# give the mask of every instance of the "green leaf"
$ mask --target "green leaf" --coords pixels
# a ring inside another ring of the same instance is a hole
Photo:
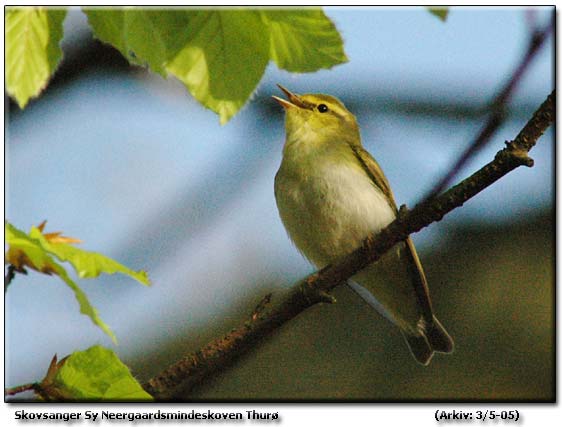
[[[428,12],[429,12],[439,18],[440,20],[445,22],[448,16],[449,12],[449,8],[447,7],[427,7]]]
[[[50,243],[36,226],[31,228],[30,237],[37,240],[43,249],[49,253],[56,256],[59,260],[64,262],[68,261],[74,268],[80,278],[92,278],[97,277],[102,273],[110,274],[121,273],[131,277],[136,280],[145,285],[151,284],[145,271],[134,271],[112,259],[101,254],[84,250],[69,244],[61,243]]]
[[[72,290],[79,304],[80,312],[90,318],[94,324],[101,328],[111,338],[113,342],[117,341],[115,336],[107,324],[104,323],[99,316],[97,311],[90,303],[86,295],[81,289],[68,275],[64,267],[56,262],[48,252],[39,239],[30,236],[6,222],[5,225],[5,235],[6,243],[10,246],[6,256],[6,261],[17,267],[30,267],[46,274],[55,274],[61,278]]]
[[[57,67],[62,57],[62,52],[59,43],[63,36],[63,21],[67,13],[65,9],[58,9],[31,7],[8,8],[5,15],[5,66],[6,86],[8,94],[15,98],[20,108],[24,108],[28,102],[30,98],[37,96],[45,86]]]
[[[253,92],[263,74],[269,59],[269,41],[264,36],[268,30],[256,11],[224,10],[170,10],[166,11],[134,9],[126,9],[119,11],[110,11],[99,9],[85,9],[96,37],[117,47],[128,59],[137,64],[145,62],[153,71],[163,75],[170,73],[183,82],[193,96],[206,107],[218,113],[222,124],[226,123],[244,104]]]
[[[89,317],[95,325],[99,327],[111,338],[114,343],[117,343],[117,338],[113,332],[105,322],[103,322],[99,316],[97,309],[91,305],[86,295],[82,290],[75,282],[71,280],[64,268],[56,263],[57,267],[56,274],[73,290],[76,300],[78,301],[81,313]]]
[[[225,124],[245,103],[257,86],[269,61],[269,46],[266,27],[257,12],[253,11],[202,11],[192,12],[188,23],[191,35],[186,44],[167,65],[167,69],[187,86],[193,96],[204,105],[219,114],[221,124]]]
[[[168,29],[155,27],[158,23],[158,17],[167,11],[160,12],[143,9],[96,9],[85,9],[90,24],[95,30],[96,37],[104,42],[111,44],[115,47],[133,64],[150,66],[151,70],[166,77],[167,73],[164,67],[167,59],[166,43],[162,38],[161,33],[165,33]],[[164,25],[169,24],[164,21]]]
[[[279,10],[239,9],[210,9],[206,10],[184,9],[165,10],[130,8],[115,10],[84,8],[96,38],[113,45],[134,64],[147,65],[151,70],[164,76],[171,74],[183,82],[190,92],[202,105],[218,113],[222,125],[234,116],[247,101],[257,86],[271,58],[282,68],[296,72],[308,72],[323,68],[329,68],[347,60],[342,48],[342,41],[332,22],[318,9]]]
[[[328,68],[349,61],[343,49],[343,41],[333,22],[319,9],[281,10],[262,10],[260,13],[270,29],[270,57],[275,61],[279,68],[292,72],[311,72],[323,68]]]
[[[84,351],[78,351],[73,353],[58,364],[56,373],[50,375],[46,382],[42,386],[49,395],[63,400],[92,400],[115,401],[146,401],[153,400],[151,395],[147,393],[132,375],[128,367],[120,361],[117,355],[109,349],[96,345]]]
[[[54,272],[57,264],[39,243],[24,232],[18,229],[9,223],[5,221],[5,242],[9,245],[9,249],[5,256],[6,262],[13,265],[19,270],[29,267],[46,274],[50,274]]]

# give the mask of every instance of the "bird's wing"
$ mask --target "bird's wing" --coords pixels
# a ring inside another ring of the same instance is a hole
[[[361,146],[350,145],[355,155],[366,172],[373,182],[382,192],[385,196],[392,209],[397,213],[397,208],[390,185],[381,168],[374,158]]]
[[[405,241],[406,246],[405,251],[407,255],[408,265],[409,270],[422,314],[425,320],[431,322],[433,318],[433,314],[427,281],[425,275],[423,268],[411,238],[409,236]],[[361,146],[351,146],[351,147],[362,166],[373,182],[383,193],[394,211],[398,212],[396,204],[390,185],[381,168],[373,157]]]
[[[433,311],[431,303],[427,281],[423,268],[412,240],[410,236],[405,240],[406,246],[406,251],[408,255],[409,264],[408,266],[413,285],[417,296],[423,317],[427,322],[432,323],[433,321]]]

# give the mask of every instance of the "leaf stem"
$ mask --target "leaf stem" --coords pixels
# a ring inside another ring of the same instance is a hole
[[[13,264],[9,264],[7,268],[7,272],[5,276],[5,294],[7,291],[8,287],[11,283],[15,277],[15,276],[18,271],[22,273],[23,274],[27,274],[26,270],[22,268],[19,271]]]

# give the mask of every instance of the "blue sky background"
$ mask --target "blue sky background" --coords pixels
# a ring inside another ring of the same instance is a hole
[[[280,162],[284,136],[282,111],[272,110],[267,96],[277,93],[278,82],[296,92],[320,92],[333,94],[356,108],[365,146],[379,161],[393,186],[397,201],[412,206],[432,186],[477,132],[484,118],[446,115],[408,114],[396,107],[425,103],[482,107],[495,95],[521,58],[530,29],[522,8],[454,8],[445,24],[418,7],[401,9],[325,8],[343,35],[349,63],[312,74],[292,75],[270,64],[251,103],[226,125],[220,127],[218,117],[195,102],[179,83],[142,72],[126,75],[92,71],[36,101],[22,113],[8,119],[6,137],[6,218],[22,230],[48,219],[47,229],[82,238],[84,249],[102,252],[134,268],[148,270],[154,285],[147,289],[124,277],[106,277],[80,282],[105,321],[111,326],[120,341],[115,350],[125,359],[232,314],[233,307],[248,306],[251,296],[285,285],[313,270],[289,242],[277,213],[273,192],[273,179]],[[40,379],[54,354],[64,355],[97,343],[112,347],[111,341],[80,312],[72,294],[60,280],[32,273],[17,277],[6,296],[6,381],[9,386]],[[520,168],[437,224],[413,236],[422,253],[447,237],[448,230],[461,221],[505,223],[553,206],[554,152],[551,130],[532,152],[535,168]],[[492,143],[459,174],[461,178],[491,159],[506,139],[513,138],[553,88],[553,38],[549,38],[515,93],[509,118]],[[87,25],[78,10],[66,20],[67,49]],[[549,9],[536,9],[538,22],[547,22]]]

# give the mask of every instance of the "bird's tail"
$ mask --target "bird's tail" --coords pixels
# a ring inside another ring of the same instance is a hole
[[[417,333],[409,331],[403,330],[403,335],[408,345],[411,352],[416,360],[423,365],[428,365],[434,353],[435,352],[448,353],[452,353],[454,349],[454,343],[451,337],[434,315],[432,322],[427,322],[422,319],[419,323]]]

